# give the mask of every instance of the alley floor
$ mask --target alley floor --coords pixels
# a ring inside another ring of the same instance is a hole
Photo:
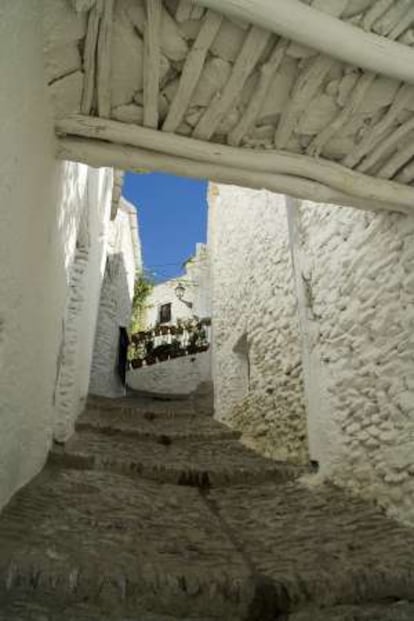
[[[191,401],[161,401],[146,399],[110,400],[91,398],[72,439],[64,446],[55,446],[43,472],[13,498],[0,517],[0,621],[172,621],[179,618],[189,621],[277,621],[414,621],[414,532],[387,518],[379,509],[329,485],[313,488],[303,482],[312,475],[306,469],[265,459],[241,444],[237,433],[205,415],[197,415]]]

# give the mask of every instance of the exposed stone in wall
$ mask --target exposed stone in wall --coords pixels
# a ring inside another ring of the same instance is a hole
[[[307,459],[306,423],[301,360],[301,350],[284,198],[264,191],[255,191],[226,186],[214,186],[210,192],[209,241],[213,287],[213,375],[215,387],[215,411],[217,418],[243,431],[245,439],[261,451],[276,458],[303,461]]]
[[[312,325],[313,341],[306,343],[314,357],[319,360],[319,384],[313,387],[321,394],[319,411],[309,414],[317,417],[320,439],[317,451],[323,474],[365,496],[374,498],[400,518],[414,522],[414,224],[414,218],[395,214],[379,214],[304,202],[297,210],[300,249],[302,256],[302,276],[306,279],[308,292],[307,323]]]

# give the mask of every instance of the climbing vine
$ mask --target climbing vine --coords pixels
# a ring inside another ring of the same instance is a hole
[[[134,286],[134,293],[132,307],[132,311],[130,327],[130,333],[133,334],[143,329],[144,313],[147,299],[153,290],[154,284],[151,279],[147,277],[143,272],[137,275]]]

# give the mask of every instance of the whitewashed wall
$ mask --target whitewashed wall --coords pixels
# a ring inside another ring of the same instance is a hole
[[[315,432],[313,446],[314,457],[320,461],[322,475],[365,496],[374,498],[398,517],[414,522],[414,218],[395,214],[377,214],[329,205],[320,205],[304,202],[292,206],[296,229],[295,246],[300,251],[295,275],[306,282],[305,345],[313,360],[314,384],[308,389],[319,395],[310,410],[311,425]]]
[[[187,261],[184,275],[161,283],[154,287],[147,299],[144,318],[145,328],[152,328],[159,320],[160,306],[171,303],[171,324],[175,324],[178,319],[187,320],[195,315],[201,318],[210,317],[211,313],[210,287],[210,274],[207,250],[205,244],[197,243],[195,255]],[[179,300],[176,295],[175,290],[180,282],[185,288],[184,301]],[[191,308],[184,302],[191,303]]]
[[[220,185],[210,186],[209,207],[209,235],[208,245],[212,274],[213,372],[216,417],[244,432],[246,440],[263,452],[280,459],[303,461],[307,459],[307,441],[299,332],[284,197],[265,192]]]
[[[24,0],[5,0],[1,5],[0,34],[0,72],[2,83],[0,93],[0,247],[0,508],[12,494],[38,472],[44,464],[53,435],[57,412],[55,408],[59,365],[62,361],[62,340],[68,291],[76,249],[76,239],[89,185],[88,178],[90,173],[99,185],[97,172],[89,173],[86,166],[56,162],[53,123],[44,86],[46,82],[41,44],[40,4],[35,0],[28,3]],[[82,367],[87,366],[86,358],[82,358]],[[87,375],[78,381],[87,382]]]
[[[172,279],[154,286],[146,301],[144,320],[146,329],[153,327],[159,320],[159,314],[161,305],[167,304],[171,304],[171,324],[175,324],[178,319],[188,319],[192,317],[193,313],[192,309],[178,299],[175,293],[175,289],[180,281],[180,279]],[[187,286],[184,298],[187,302],[194,303],[194,289]]]
[[[106,242],[108,231],[112,196],[113,174],[111,169],[89,169],[83,167],[79,169],[86,175],[83,184],[81,178],[72,193],[68,192],[68,188],[64,188],[67,201],[63,206],[62,214],[77,214],[77,225],[71,231],[66,257],[69,282],[62,328],[62,333],[55,398],[55,418],[54,435],[56,440],[62,442],[68,439],[73,432],[75,420],[82,410],[87,396],[100,293],[104,272],[106,257]]]
[[[175,395],[188,395],[194,392],[202,383],[211,381],[211,364],[210,351],[194,355],[182,357],[162,362],[149,366],[134,370],[130,370],[127,375],[127,382],[129,387],[135,390],[162,395],[162,394]]]
[[[91,373],[90,393],[110,397],[120,396],[125,393],[125,389],[121,382],[117,370],[118,358],[119,326],[128,328],[130,321],[135,278],[136,272],[142,270],[141,250],[139,242],[137,223],[137,214],[134,207],[122,197],[116,218],[109,224],[108,252],[100,300]]]

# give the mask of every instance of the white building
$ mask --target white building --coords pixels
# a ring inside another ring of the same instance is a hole
[[[206,245],[199,242],[196,246],[196,254],[185,263],[185,274],[181,277],[175,278],[155,286],[148,298],[145,313],[145,329],[150,330],[156,326],[175,326],[179,320],[184,322],[195,319],[211,319],[211,291],[208,255]],[[173,394],[186,395],[194,393],[201,385],[205,385],[211,383],[211,350],[165,361],[149,366],[144,366],[138,369],[129,371],[127,377],[128,386],[135,390],[158,394]],[[154,346],[158,345],[165,341],[171,341],[172,335],[160,335],[154,337]],[[210,326],[205,326],[207,339],[210,343],[211,333]],[[181,345],[186,344],[189,337],[185,329]]]
[[[291,199],[282,195],[228,186],[212,186],[210,192],[209,235],[208,247],[212,269],[213,371],[216,417],[244,432],[246,441],[264,453],[296,462],[311,460],[319,462],[319,480],[329,479],[367,498],[374,499],[400,519],[414,523],[414,217],[396,213],[379,213]]]
[[[205,243],[197,243],[195,255],[185,262],[185,275],[155,285],[147,299],[144,315],[145,319],[145,329],[149,329],[157,324],[175,325],[178,320],[188,320],[195,316],[201,319],[210,316],[210,290],[208,257]]]

